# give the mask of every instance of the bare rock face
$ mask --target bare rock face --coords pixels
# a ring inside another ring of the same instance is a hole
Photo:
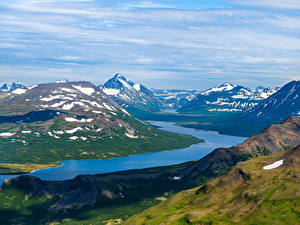
[[[277,153],[281,151],[285,148],[291,148],[300,145],[300,117],[289,117],[287,120],[278,125],[272,125],[264,130],[259,134],[252,137],[248,139],[242,143],[236,146],[240,151],[254,155],[267,155]]]

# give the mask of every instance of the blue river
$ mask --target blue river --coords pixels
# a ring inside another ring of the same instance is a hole
[[[152,124],[160,127],[159,129],[178,133],[191,135],[205,140],[205,143],[199,143],[183,149],[178,149],[169,151],[157,152],[133,155],[127,157],[123,157],[110,159],[86,160],[71,160],[61,161],[62,165],[57,167],[38,170],[31,173],[29,175],[35,176],[45,180],[65,180],[74,178],[78,175],[91,174],[100,174],[135,169],[140,169],[161,166],[175,165],[189,161],[200,159],[219,147],[229,147],[243,142],[247,138],[219,134],[219,132],[198,130],[195,129],[176,126],[169,122],[153,122]],[[0,175],[0,184],[2,184],[5,179],[16,177],[16,175]]]

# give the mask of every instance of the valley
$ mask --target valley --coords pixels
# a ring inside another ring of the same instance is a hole
[[[300,225],[300,0],[212,0],[208,1],[184,0],[1,0],[0,5],[0,225]]]
[[[118,220],[125,220],[130,216],[139,212],[157,203],[163,197],[164,201],[178,192],[204,184],[216,177],[223,175],[239,162],[244,161],[252,157],[263,156],[268,156],[267,161],[261,161],[259,165],[268,165],[283,157],[290,158],[292,165],[297,164],[297,158],[291,157],[297,154],[299,148],[295,151],[292,147],[300,144],[299,139],[300,131],[300,117],[293,117],[279,125],[272,126],[255,136],[235,146],[228,148],[218,148],[199,160],[173,166],[134,170],[98,175],[80,175],[73,179],[64,181],[45,181],[32,176],[22,176],[5,181],[1,188],[0,196],[6,203],[1,203],[1,212],[7,214],[3,221],[9,221],[13,224],[17,224],[21,221],[26,224],[34,223],[39,224],[54,222],[69,224],[86,224],[91,221],[95,224],[108,224],[103,221]],[[276,132],[290,136],[289,140],[282,136],[277,136]],[[38,213],[41,217],[33,217],[27,215]],[[16,208],[21,214],[15,216]],[[254,165],[251,160],[246,165]],[[146,216],[150,222],[153,217]],[[278,151],[278,155],[270,156]],[[252,159],[260,161],[260,157]],[[278,137],[282,137],[278,143]],[[131,224],[132,219],[127,223]],[[286,157],[281,155],[286,153]],[[179,220],[179,224],[184,220]],[[141,208],[137,208],[141,204]]]
[[[165,221],[175,224],[211,224],[210,217],[215,216],[208,211],[207,217],[198,217],[198,210],[188,205],[196,199],[183,194],[196,192],[221,179],[232,180],[232,176],[236,177],[236,167],[242,166],[242,174],[250,174],[258,161],[261,165],[295,151],[296,146],[300,145],[300,117],[292,116],[279,124],[270,125],[273,120],[245,119],[249,112],[275,96],[281,96],[282,89],[258,89],[253,92],[242,87],[226,83],[218,87],[201,92],[171,91],[172,95],[190,100],[179,107],[174,102],[167,93],[156,90],[157,97],[147,88],[128,80],[123,76],[117,74],[103,86],[98,87],[88,82],[73,82],[63,81],[20,88],[0,93],[0,104],[4,109],[0,117],[1,128],[0,133],[0,173],[1,191],[0,214],[1,223],[18,224],[129,224],[156,224]],[[190,110],[183,109],[188,105],[199,103],[201,98],[219,98],[218,95],[226,95],[226,101],[235,101],[239,98],[240,103],[213,105],[207,102]],[[223,210],[214,221],[218,224],[226,223],[230,224],[248,217],[249,210],[230,221],[226,213],[222,214],[225,207],[218,202],[212,202]],[[170,202],[177,201],[180,206],[193,210],[191,214],[180,208],[168,209],[172,216],[169,220],[163,211],[156,216],[156,207],[173,207]],[[291,212],[288,220],[298,220],[297,213]],[[211,110],[211,107],[219,107],[223,110]],[[187,203],[181,198],[182,194],[186,197]],[[172,102],[163,101],[164,96]],[[235,199],[228,199],[230,204]],[[271,95],[263,94],[263,90]],[[284,204],[292,204],[289,200]]]

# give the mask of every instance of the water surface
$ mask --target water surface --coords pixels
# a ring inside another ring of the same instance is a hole
[[[205,140],[205,143],[196,144],[186,148],[169,151],[148,153],[110,159],[86,160],[71,160],[61,161],[62,165],[58,167],[54,167],[35,171],[35,172],[29,174],[38,177],[44,180],[65,180],[74,178],[78,175],[89,174],[97,174],[121,171],[135,169],[141,169],[160,166],[165,166],[183,163],[189,161],[200,159],[219,147],[229,147],[243,142],[246,138],[219,134],[219,132],[198,130],[190,128],[186,128],[173,125],[171,122],[156,122],[152,124],[161,127],[158,129],[184,134],[188,134]],[[14,176],[0,176],[0,182],[10,177],[16,177]]]

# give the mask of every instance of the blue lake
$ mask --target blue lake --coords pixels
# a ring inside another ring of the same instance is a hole
[[[62,165],[57,167],[39,170],[29,174],[38,177],[44,180],[65,180],[74,178],[78,175],[89,174],[97,174],[121,171],[135,169],[140,169],[161,166],[165,166],[177,164],[202,158],[215,149],[219,147],[229,147],[243,142],[246,138],[219,134],[219,132],[198,130],[176,126],[169,122],[154,122],[153,124],[160,127],[162,130],[192,135],[200,138],[205,139],[205,143],[196,144],[184,149],[180,149],[169,151],[141,154],[124,157],[110,159],[88,160],[71,160],[61,161]],[[0,184],[6,179],[16,177],[12,175],[0,175]]]

